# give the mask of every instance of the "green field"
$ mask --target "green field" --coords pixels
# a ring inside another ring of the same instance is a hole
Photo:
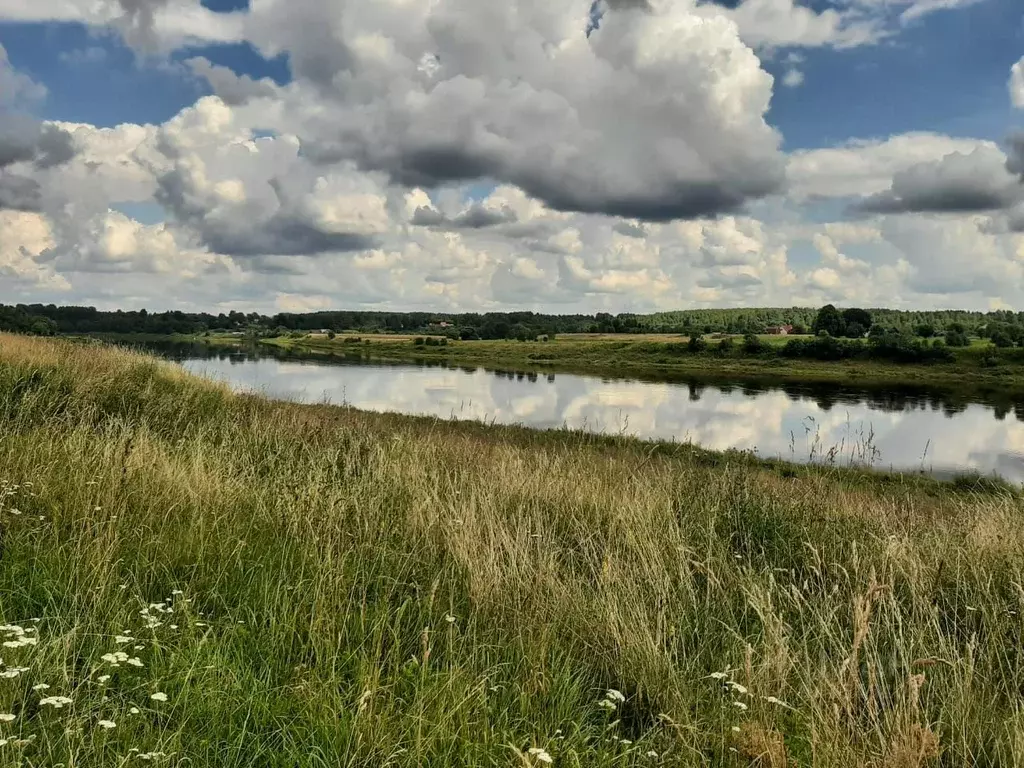
[[[99,767],[151,763],[180,766],[591,766],[888,766],[1024,765],[1024,499],[997,483],[955,482],[789,465],[677,446],[363,413],[343,408],[275,403],[190,377],[168,363],[111,348],[0,335],[0,616],[4,665],[0,674],[0,765]]]
[[[339,334],[334,340],[322,335],[310,334],[261,339],[260,343],[286,350],[327,355],[360,355],[391,359],[443,360],[456,364],[585,373],[656,379],[667,379],[697,376],[706,379],[765,381],[775,383],[830,383],[861,386],[905,385],[999,393],[1003,396],[1024,396],[1024,349],[998,350],[987,342],[977,341],[968,348],[954,350],[955,362],[930,364],[902,364],[871,360],[822,361],[784,358],[773,355],[748,355],[738,348],[721,355],[715,352],[720,339],[708,339],[708,351],[697,355],[687,351],[686,336],[566,335],[549,342],[491,341],[447,341],[445,346],[416,345],[412,336]],[[762,343],[779,348],[793,337],[761,336]]]

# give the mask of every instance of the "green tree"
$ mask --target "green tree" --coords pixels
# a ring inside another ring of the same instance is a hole
[[[869,330],[857,321],[846,323],[844,335],[849,338],[854,339],[863,338],[867,332]]]
[[[820,335],[823,331],[833,337],[842,336],[845,330],[845,322],[842,315],[834,305],[828,304],[820,309],[815,319],[812,329],[815,335]]]
[[[873,324],[873,318],[870,312],[864,309],[858,308],[850,308],[843,311],[842,315],[844,323],[847,327],[846,335],[852,338],[859,338],[868,332]],[[857,324],[863,330],[855,336],[849,332],[849,326]]]

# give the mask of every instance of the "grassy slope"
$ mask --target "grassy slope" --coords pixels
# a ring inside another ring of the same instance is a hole
[[[987,344],[956,351],[957,359],[955,363],[934,365],[906,365],[869,361],[825,362],[744,356],[739,350],[722,357],[712,352],[697,355],[687,352],[683,337],[585,337],[563,336],[552,342],[485,341],[451,342],[445,347],[414,346],[410,337],[360,336],[360,344],[345,343],[356,336],[339,335],[334,341],[316,334],[300,338],[282,337],[262,340],[264,344],[290,349],[327,354],[364,354],[378,357],[447,360],[454,363],[663,378],[698,375],[707,378],[766,380],[785,382],[808,382],[871,385],[899,384],[953,388],[978,388],[1024,396],[1024,356],[1019,350],[999,351],[1000,365],[985,367],[981,359],[992,350]],[[764,337],[771,345],[785,343],[783,337]]]
[[[200,766],[539,766],[527,749],[542,748],[563,766],[726,765],[910,766],[932,764],[940,751],[945,765],[1024,765],[1024,590],[1024,501],[1004,490],[972,492],[926,480],[775,466],[729,456],[620,440],[480,427],[238,397],[159,362],[120,351],[0,335],[1,620],[37,628],[38,644],[4,649],[5,664],[30,670],[0,682],[0,710],[18,717],[0,725],[0,738],[33,740],[0,747],[0,765],[125,765],[132,749],[173,753],[162,764]],[[149,629],[139,611],[169,598],[174,613],[147,610],[161,625]],[[141,659],[142,668],[101,659],[120,648]],[[39,704],[42,695],[67,695],[74,704],[59,711]],[[599,705],[610,687],[627,697],[613,714]],[[722,671],[742,689],[708,677]],[[118,645],[126,629],[139,639]]]

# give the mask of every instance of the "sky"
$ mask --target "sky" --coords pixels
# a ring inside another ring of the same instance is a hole
[[[710,307],[822,305],[1024,310],[1024,5],[1014,0],[210,0],[0,0],[0,303],[85,304],[105,309],[289,311],[368,309],[456,311],[639,312]]]

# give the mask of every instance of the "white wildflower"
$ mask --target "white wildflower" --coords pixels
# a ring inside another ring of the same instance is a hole
[[[172,591],[172,595],[174,596],[178,596],[183,594],[182,590],[177,589]]]
[[[655,759],[659,757],[659,753],[653,750],[648,750],[650,751],[646,752],[645,756],[652,759]]]
[[[731,729],[733,732],[738,733],[741,731],[740,727],[736,726],[732,726]]]
[[[141,710],[137,707],[133,706],[129,709],[129,713],[134,715],[135,714],[140,714]]]
[[[732,704],[741,711],[746,711],[748,708],[747,704],[737,701]]]
[[[769,703],[777,705],[784,707],[790,706],[784,702],[776,697],[772,696],[769,696],[764,699]]]
[[[98,677],[97,679],[99,683],[104,684],[110,680],[112,675],[106,674]]]
[[[145,646],[140,644],[134,646],[133,649],[137,651],[144,650]]]
[[[553,758],[548,752],[540,748],[530,748],[527,753],[539,762],[547,764],[553,763]]]
[[[631,740],[627,739],[620,739],[620,744],[627,746],[634,744]]]
[[[619,703],[623,703],[626,701],[626,697],[619,691],[614,689],[609,689],[606,693],[606,699],[615,702]]]
[[[41,683],[33,686],[32,690],[37,691],[43,691],[47,690],[51,687],[49,684]]]
[[[598,706],[607,710],[612,711],[616,710],[617,708],[615,703],[607,699],[603,699],[598,702]]]
[[[457,620],[456,617],[450,614],[445,615],[445,621],[450,624],[454,624]]]
[[[100,727],[108,730],[116,728],[116,722],[109,720],[101,720],[96,724]]]
[[[131,637],[126,635],[119,635],[115,637],[115,642],[118,644],[125,644],[133,642],[135,640]]]
[[[57,709],[63,708],[65,706],[70,705],[74,702],[71,698],[62,696],[54,696],[41,699],[40,704],[44,706],[51,706]]]
[[[709,677],[716,680],[721,681],[726,679],[728,675],[723,672],[715,672],[710,674]]]
[[[167,702],[168,698],[167,694],[162,692],[156,692],[149,697],[153,700],[160,702]]]
[[[133,666],[140,668],[144,667],[144,663],[137,657],[129,658],[126,663]]]
[[[730,681],[729,684],[733,691],[741,695],[748,695],[748,689],[744,686],[734,681]]]
[[[3,713],[0,716],[0,722],[10,722],[14,721],[17,717],[15,714]]]
[[[9,742],[7,739],[0,739],[0,747],[6,746]]]

